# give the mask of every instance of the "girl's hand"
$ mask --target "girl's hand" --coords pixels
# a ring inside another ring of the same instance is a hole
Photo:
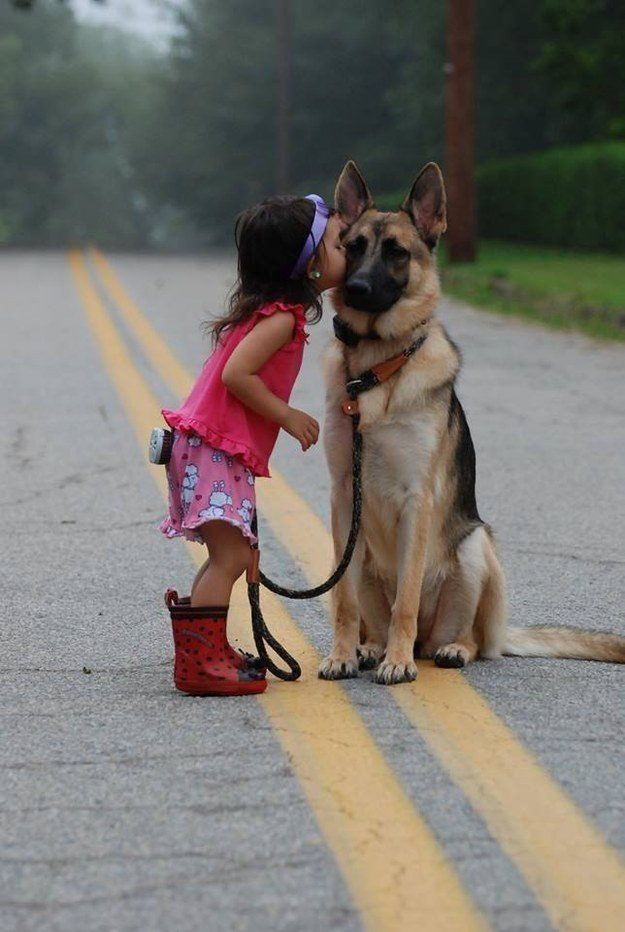
[[[303,411],[290,407],[287,414],[281,426],[292,436],[300,442],[303,451],[306,451],[309,447],[317,442],[319,434],[319,424],[314,418]]]

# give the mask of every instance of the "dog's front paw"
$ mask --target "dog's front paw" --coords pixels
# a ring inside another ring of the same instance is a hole
[[[367,642],[359,646],[357,653],[359,666],[360,670],[370,670],[377,667],[384,652],[384,648],[378,644]]]
[[[358,664],[356,659],[348,659],[336,658],[330,655],[321,662],[318,671],[318,675],[320,679],[333,680],[359,677]]]
[[[445,668],[463,668],[469,661],[469,652],[465,647],[459,644],[452,643],[441,647],[437,650],[434,656],[434,661],[437,666]]]
[[[415,663],[411,660],[405,663],[395,663],[387,658],[379,666],[374,675],[374,682],[385,685],[392,685],[404,682],[411,682],[415,680],[417,675],[417,668]]]

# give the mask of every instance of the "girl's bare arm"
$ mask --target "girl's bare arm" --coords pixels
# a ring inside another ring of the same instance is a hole
[[[257,373],[276,351],[291,339],[294,325],[294,316],[289,312],[278,312],[268,317],[260,320],[250,332],[246,335],[233,352],[223,370],[222,379],[228,390],[252,410],[277,423],[300,442],[304,451],[318,441],[319,425],[310,415],[291,407],[269,390]]]

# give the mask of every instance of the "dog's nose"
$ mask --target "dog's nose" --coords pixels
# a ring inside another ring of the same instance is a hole
[[[345,290],[348,296],[353,297],[367,297],[371,294],[372,290],[370,282],[364,278],[355,278],[357,277],[347,280],[345,287]]]

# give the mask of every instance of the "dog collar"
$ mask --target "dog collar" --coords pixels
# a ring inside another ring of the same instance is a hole
[[[344,321],[343,322],[336,314],[333,318],[333,324],[335,336],[346,345],[350,347],[356,346],[360,340],[365,339],[380,340],[381,338],[378,334],[374,332],[364,335],[359,334]]]
[[[387,379],[405,364],[410,357],[421,347],[427,338],[427,334],[423,334],[399,354],[367,370],[355,379],[348,380],[346,384],[346,390],[349,397],[342,402],[341,406],[344,413],[353,416],[358,416],[359,412],[358,399],[359,394],[374,387]]]

